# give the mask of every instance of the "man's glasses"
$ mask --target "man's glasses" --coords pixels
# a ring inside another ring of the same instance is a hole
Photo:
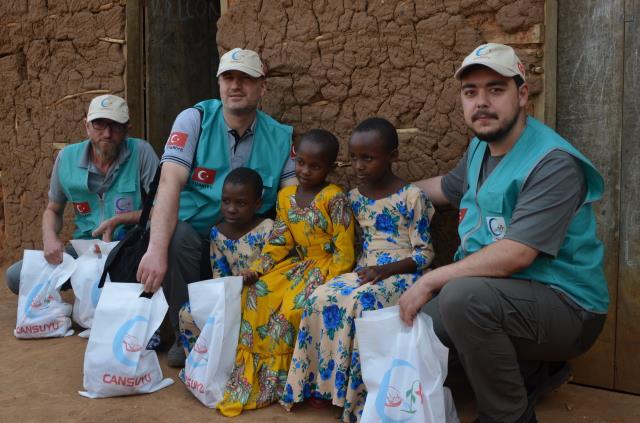
[[[100,131],[105,130],[109,127],[112,133],[117,134],[121,134],[125,132],[127,128],[126,124],[122,124],[117,122],[110,122],[106,120],[101,119],[91,120],[91,124],[94,130]]]

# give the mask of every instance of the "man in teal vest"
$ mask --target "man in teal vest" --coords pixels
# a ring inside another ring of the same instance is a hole
[[[603,179],[589,160],[553,130],[526,114],[529,89],[525,79],[525,68],[511,47],[492,43],[479,46],[465,60],[454,76],[461,81],[461,100],[465,121],[475,135],[461,161],[449,174],[417,182],[436,205],[452,205],[458,208],[460,244],[453,263],[426,273],[400,298],[401,318],[410,325],[420,308],[433,318],[435,331],[443,342],[455,351],[476,394],[479,422],[536,422],[534,406],[537,399],[569,378],[570,370],[565,361],[589,350],[603,327],[608,307],[608,290],[602,267],[603,246],[596,236],[595,217],[592,204],[603,196]]]
[[[158,165],[157,155],[146,141],[128,137],[129,119],[128,106],[124,99],[114,95],[102,95],[92,99],[84,123],[88,139],[65,147],[57,156],[51,175],[48,204],[43,214],[42,227],[44,257],[50,264],[62,263],[62,255],[65,250],[75,258],[76,254],[71,245],[65,246],[58,236],[63,224],[63,213],[67,201],[73,205],[76,229],[73,235],[73,239],[88,239],[100,237],[107,241],[121,238],[127,225],[136,223],[139,218],[142,201],[142,191],[148,191]],[[21,261],[8,268],[6,274],[7,285],[14,293],[18,294]]]
[[[176,333],[176,342],[169,351],[168,358],[169,366],[180,367],[184,365],[184,351],[178,339],[179,309],[188,299],[187,283],[209,278],[211,273],[209,258],[209,235],[211,227],[218,222],[220,215],[220,200],[222,185],[226,176],[232,169],[243,166],[250,167],[259,173],[263,181],[262,214],[274,207],[278,188],[295,182],[295,164],[290,156],[292,128],[278,122],[257,108],[266,91],[265,68],[256,52],[235,48],[221,57],[217,74],[221,100],[207,100],[181,112],[175,120],[161,160],[162,171],[151,223],[151,233],[149,246],[139,265],[137,277],[147,292],[154,292],[162,285],[169,304],[169,316]]]

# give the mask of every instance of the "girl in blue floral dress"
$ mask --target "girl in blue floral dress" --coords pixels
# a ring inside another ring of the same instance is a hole
[[[212,228],[210,235],[210,253],[213,278],[236,275],[257,259],[271,232],[273,225],[273,220],[259,217],[255,214],[260,207],[263,185],[262,179],[258,173],[250,168],[241,167],[235,169],[228,174],[223,185],[221,200],[221,214],[224,220]],[[181,308],[179,316],[180,339],[187,355],[197,340],[200,330],[196,325],[190,313],[190,306],[188,302]],[[242,296],[247,296],[245,291]]]
[[[319,407],[331,404],[343,407],[342,421],[359,421],[367,392],[362,381],[358,347],[355,335],[354,319],[360,317],[363,310],[374,310],[396,304],[403,292],[415,282],[432,261],[434,255],[429,230],[429,220],[434,210],[424,193],[417,187],[402,180],[392,173],[391,164],[398,154],[398,140],[395,128],[386,120],[379,118],[369,118],[357,126],[349,142],[349,152],[358,187],[349,193],[349,200],[358,223],[363,250],[354,273],[343,274],[318,287],[308,299],[300,325],[294,353],[281,403],[289,410],[294,404],[310,398],[312,405]]]

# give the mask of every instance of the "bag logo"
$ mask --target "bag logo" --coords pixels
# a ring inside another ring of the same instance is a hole
[[[25,310],[24,312],[27,317],[33,319],[38,317],[45,310],[49,308],[50,304],[54,299],[53,295],[49,294],[48,296],[40,293],[45,293],[49,290],[43,289],[51,282],[48,280],[35,285],[28,294],[25,303]]]
[[[144,349],[146,347],[137,338],[129,333],[134,326],[139,323],[148,322],[148,319],[142,316],[138,315],[127,321],[117,330],[112,343],[112,351],[115,357],[119,362],[128,367],[137,367],[137,360],[133,360],[128,356],[133,356]]]
[[[201,167],[196,167],[193,172],[191,180],[197,183],[209,185],[213,184],[215,177],[216,172],[214,169],[210,169]]]
[[[170,148],[183,150],[185,146],[188,138],[188,134],[183,132],[172,132],[169,137],[166,146]]]
[[[90,213],[91,212],[91,208],[88,202],[84,201],[86,202],[74,202],[73,205],[75,212],[80,215],[86,215]]]
[[[187,358],[187,362],[192,369],[208,365],[208,356],[206,355],[208,352],[208,347],[209,341],[203,336],[201,334],[192,349]],[[209,316],[206,321],[200,333],[204,333],[207,328],[215,323],[215,316]]]
[[[394,359],[390,367],[385,373],[380,384],[380,388],[375,401],[375,408],[378,415],[382,421],[394,421],[401,422],[408,421],[416,411],[415,405],[419,398],[421,405],[424,401],[422,385],[419,379],[413,379],[413,377],[401,377],[397,379],[405,382],[403,386],[396,387],[391,385],[391,379],[395,369],[400,372],[402,368],[407,368],[412,371],[404,371],[402,376],[411,376],[415,374],[416,369],[412,364],[405,360],[399,359]],[[409,384],[405,381],[414,380]],[[388,409],[391,415],[386,414]]]
[[[115,214],[120,214],[127,213],[133,211],[133,201],[131,197],[120,197],[115,199],[114,204]]]
[[[501,239],[505,236],[506,232],[506,225],[505,221],[503,217],[486,217],[486,223],[488,228],[492,236],[493,242]]]

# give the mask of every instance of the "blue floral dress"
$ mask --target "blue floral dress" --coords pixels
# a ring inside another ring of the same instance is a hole
[[[366,396],[366,390],[362,381],[358,347],[355,332],[354,319],[360,317],[363,310],[374,310],[396,304],[402,294],[422,273],[430,264],[434,256],[429,229],[429,220],[434,210],[424,193],[414,185],[408,184],[397,192],[385,198],[374,200],[362,196],[356,188],[349,193],[349,199],[361,232],[362,252],[356,270],[361,267],[386,264],[410,257],[416,263],[418,271],[412,274],[395,275],[373,284],[360,285],[356,272],[343,274],[318,287],[309,298],[302,317],[294,353],[281,403],[289,410],[294,404],[312,396],[318,398],[331,400],[334,405],[343,407],[342,421],[347,422],[356,421],[360,419]]]

